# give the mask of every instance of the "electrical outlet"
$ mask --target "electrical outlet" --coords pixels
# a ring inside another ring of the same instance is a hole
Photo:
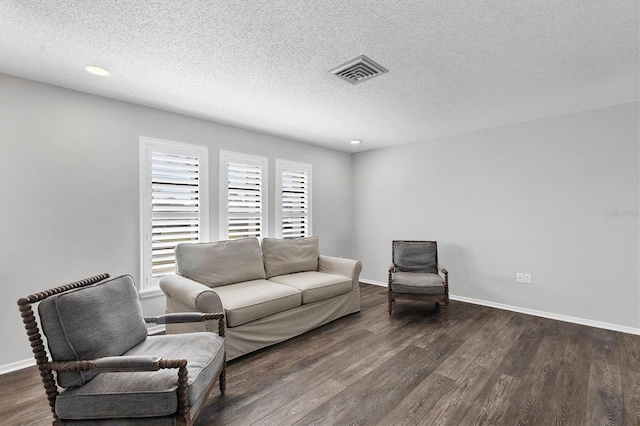
[[[519,283],[523,283],[524,281],[524,274],[522,273],[516,273],[516,282]]]
[[[531,274],[527,273],[525,273],[524,276],[524,283],[532,284],[531,283]]]

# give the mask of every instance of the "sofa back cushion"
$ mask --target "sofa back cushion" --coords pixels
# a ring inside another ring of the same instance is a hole
[[[181,243],[176,248],[176,270],[178,274],[185,277],[211,287],[216,287],[241,282],[259,279],[265,279],[265,272],[258,240],[254,238],[235,239],[208,243]]]
[[[317,271],[318,267],[319,249],[319,242],[316,236],[293,239],[284,239],[264,238],[262,244],[262,250],[266,275],[267,279],[276,276],[299,272],[312,271]]]
[[[147,331],[138,297],[137,289],[130,275],[107,279],[93,285],[72,290],[45,299],[37,306],[43,331],[46,337],[53,361],[70,361],[89,360],[109,356],[120,356],[147,338]],[[86,371],[62,371],[57,374],[59,386],[67,387],[84,385],[95,376],[96,372]]]

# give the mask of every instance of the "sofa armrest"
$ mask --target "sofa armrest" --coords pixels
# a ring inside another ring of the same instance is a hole
[[[220,298],[212,289],[202,284],[176,274],[170,274],[163,277],[160,281],[160,287],[168,299],[174,299],[182,305],[188,306],[193,311],[208,313],[209,312],[224,312]]]
[[[353,288],[359,287],[359,276],[362,269],[362,265],[360,261],[349,259],[320,255],[318,263],[318,271],[328,273],[351,277]]]

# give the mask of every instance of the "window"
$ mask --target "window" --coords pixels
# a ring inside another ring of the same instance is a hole
[[[276,221],[277,230],[276,237],[281,238],[291,238],[304,237],[312,235],[311,200],[311,165],[281,160],[276,160],[277,185],[276,194],[278,202]]]
[[[267,158],[224,151],[220,151],[220,158],[220,239],[233,239],[249,237],[267,237],[267,199],[266,195],[267,175]]]
[[[142,241],[141,245],[142,277],[141,292],[157,293],[159,280],[162,276],[175,272],[175,248],[177,244],[184,242],[208,241],[208,191],[207,187],[208,151],[205,147],[140,137],[140,200]]]

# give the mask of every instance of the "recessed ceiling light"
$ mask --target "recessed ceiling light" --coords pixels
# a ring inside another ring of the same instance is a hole
[[[93,65],[87,65],[83,66],[84,70],[92,74],[100,76],[106,76],[110,73],[107,70],[101,67]]]
[[[353,145],[358,145],[362,142],[359,140],[352,140],[350,143]]]

